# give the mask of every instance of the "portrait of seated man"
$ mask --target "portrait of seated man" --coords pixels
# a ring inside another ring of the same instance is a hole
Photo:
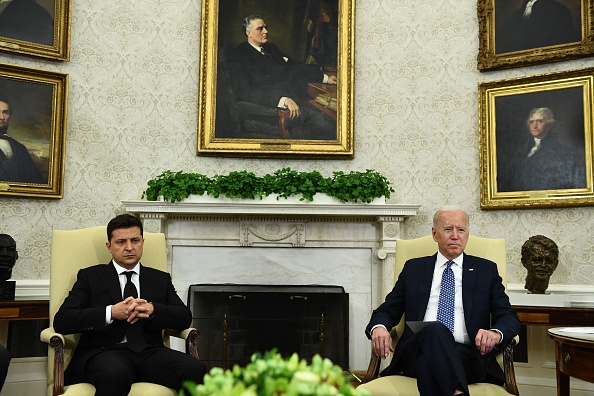
[[[13,112],[12,106],[8,100],[0,96],[0,182],[14,182],[43,184],[47,183],[47,176],[42,175],[32,158],[27,147],[8,134],[9,125]]]
[[[290,111],[287,126],[293,139],[332,140],[337,139],[336,121],[325,115],[309,102],[310,98],[307,93],[308,83],[337,84],[337,76],[325,74],[320,65],[300,62],[290,55],[284,52],[269,40],[269,30],[263,17],[256,15],[250,15],[243,20],[242,29],[247,39],[228,54],[230,80],[238,100],[250,102]]]
[[[555,0],[524,0],[519,8],[512,13],[507,19],[497,25],[495,39],[496,50],[498,54],[564,44],[581,41],[581,27],[575,23],[570,10],[563,4]],[[496,9],[503,6],[503,1],[497,1]],[[578,24],[581,19],[577,18]]]
[[[532,109],[529,113],[526,122],[526,128],[519,132],[522,136],[519,144],[515,145],[512,152],[498,154],[498,173],[497,180],[499,192],[549,190],[582,188],[586,187],[584,155],[579,153],[578,150],[564,143],[560,140],[555,127],[557,122],[553,111],[546,107]]]
[[[522,246],[521,253],[521,261],[523,265],[527,270],[527,274],[525,287],[531,294],[544,294],[549,285],[549,281],[551,276],[558,265],[559,252],[558,247],[554,241],[542,235],[531,236]]]

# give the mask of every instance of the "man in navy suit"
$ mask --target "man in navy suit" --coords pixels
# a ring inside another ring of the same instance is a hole
[[[244,19],[243,26],[247,39],[228,55],[231,81],[238,100],[252,102],[273,107],[290,110],[290,120],[287,125],[291,133],[291,137],[299,139],[332,140],[337,140],[336,122],[327,117],[308,102],[307,85],[312,82],[332,84],[337,84],[337,77],[324,74],[319,65],[307,65],[297,61],[268,41],[268,28],[260,15],[250,15]]]
[[[432,256],[417,258],[407,261],[394,287],[385,300],[373,313],[365,333],[372,341],[374,351],[379,357],[386,358],[392,350],[394,355],[390,365],[382,372],[381,376],[401,374],[416,378],[420,396],[453,395],[469,395],[468,384],[479,382],[504,383],[503,373],[495,358],[496,354],[520,332],[520,322],[510,303],[494,262],[463,253],[469,237],[468,213],[457,207],[447,206],[437,211],[434,215],[432,233],[434,239],[438,244],[438,252]],[[453,319],[452,330],[442,323],[438,310],[443,274],[446,268],[451,268],[454,302],[452,307]],[[403,314],[407,321],[425,321],[427,325],[415,333],[410,327],[406,327],[394,351],[389,330],[399,322]]]
[[[134,216],[123,214],[112,219],[107,226],[107,247],[113,258],[110,263],[97,265],[79,270],[75,284],[54,318],[53,326],[56,331],[63,334],[81,333],[80,340],[65,374],[65,385],[87,381],[96,387],[96,395],[115,396],[127,396],[133,382],[151,382],[178,390],[185,379],[201,383],[206,370],[202,362],[182,352],[165,347],[162,340],[162,330],[168,328],[182,331],[191,325],[191,313],[176,293],[169,274],[149,267],[142,266],[140,262],[144,243],[142,222]],[[135,291],[123,299],[129,288]],[[128,284],[130,280],[134,287]],[[130,271],[134,272],[128,277]]]

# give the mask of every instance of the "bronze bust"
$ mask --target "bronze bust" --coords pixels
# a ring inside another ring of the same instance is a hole
[[[525,287],[531,294],[544,294],[549,284],[550,277],[558,265],[559,250],[555,242],[548,238],[542,235],[537,235],[529,238],[523,245],[521,251],[521,261],[523,265],[527,270],[527,274]]]
[[[16,249],[16,242],[10,235],[6,234],[0,234],[0,281],[5,281],[11,278],[12,274],[12,270],[18,258],[18,253]]]

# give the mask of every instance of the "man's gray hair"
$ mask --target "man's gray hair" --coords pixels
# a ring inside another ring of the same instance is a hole
[[[547,125],[553,126],[556,122],[556,120],[553,112],[550,108],[544,107],[540,107],[542,108],[535,108],[531,110],[526,121],[528,125],[528,123],[530,118],[535,114],[537,114],[543,116],[543,118]]]
[[[256,19],[263,19],[261,15],[253,14],[255,15],[250,15],[244,18],[242,25],[243,30],[241,31],[244,33],[247,31],[251,30],[250,27],[252,21]]]
[[[435,213],[433,219],[433,228],[437,228],[439,220],[440,215],[445,212],[459,212],[457,211],[463,212],[466,217],[466,221],[468,226],[469,226],[469,217],[467,212],[463,209],[457,206],[453,205],[449,205],[439,208]]]

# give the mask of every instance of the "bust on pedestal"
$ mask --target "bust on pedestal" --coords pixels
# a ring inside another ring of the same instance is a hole
[[[549,281],[552,274],[558,265],[559,250],[555,242],[548,238],[542,235],[537,235],[529,238],[523,245],[521,251],[521,261],[523,265],[527,270],[527,274],[525,287],[531,294],[544,294],[549,285]]]
[[[13,301],[15,298],[15,281],[10,281],[12,274],[12,270],[18,258],[18,253],[16,249],[16,242],[9,234],[0,234],[0,301]]]

